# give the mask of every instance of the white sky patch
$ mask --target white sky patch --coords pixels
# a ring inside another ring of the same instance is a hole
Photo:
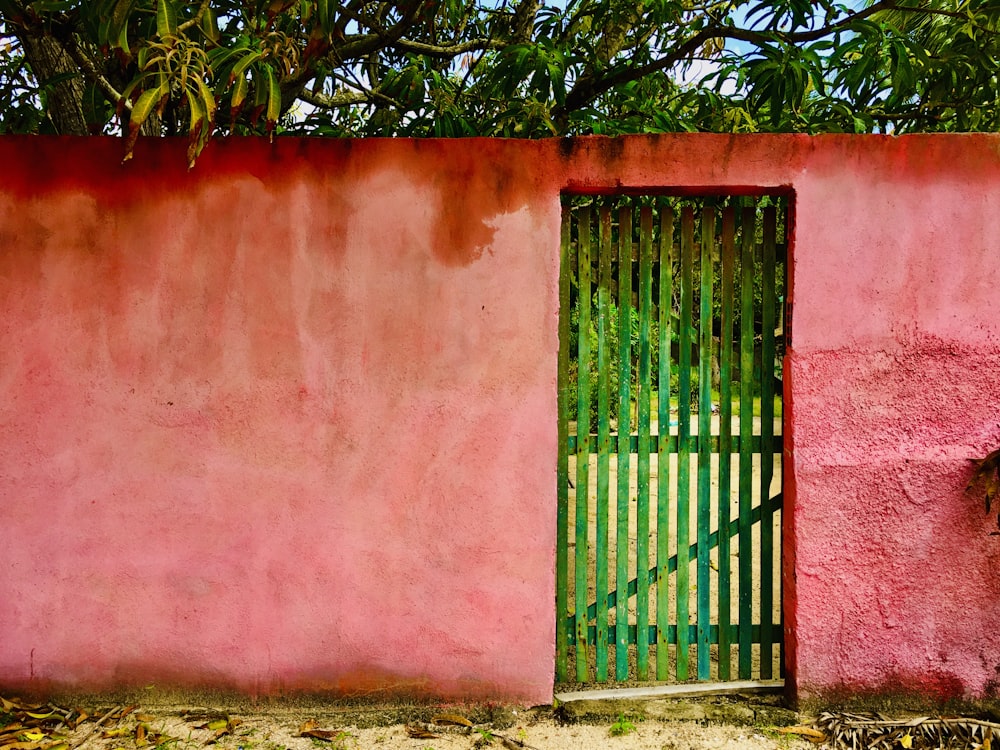
[[[673,76],[678,83],[685,87],[697,87],[706,76],[714,75],[720,70],[721,66],[718,62],[702,59],[695,59],[685,66],[680,65],[674,68],[672,72]],[[720,91],[721,95],[731,95],[736,93],[735,81],[728,79],[723,83]]]

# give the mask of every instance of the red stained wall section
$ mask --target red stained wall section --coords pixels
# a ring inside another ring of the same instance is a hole
[[[786,191],[793,195],[796,221],[791,263],[793,335],[786,360],[785,611],[789,677],[799,698],[903,688],[937,698],[991,696],[1000,675],[998,542],[978,501],[963,492],[972,457],[1000,447],[1000,320],[993,308],[1000,277],[1000,138],[993,136],[841,137],[687,135],[562,141],[230,140],[211,144],[193,171],[186,171],[183,142],[147,141],[123,167],[119,142],[106,139],[0,139],[0,666],[0,686],[89,689],[153,683],[234,688],[261,695],[304,690],[351,692],[376,686],[427,694],[544,702],[551,700],[554,636],[557,295],[560,190]]]

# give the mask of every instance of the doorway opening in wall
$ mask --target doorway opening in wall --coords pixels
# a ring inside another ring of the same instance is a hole
[[[790,200],[786,195],[675,195],[563,195],[560,301],[556,684],[559,690],[657,683],[767,681],[784,677],[781,597],[782,435],[782,361],[788,322],[785,299]]]

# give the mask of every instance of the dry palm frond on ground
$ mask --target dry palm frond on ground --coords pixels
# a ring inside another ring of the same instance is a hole
[[[921,717],[893,720],[877,714],[857,714],[824,712],[818,717],[817,726],[826,734],[828,743],[835,748],[850,748],[854,750],[895,750],[902,747],[906,750],[943,749],[960,748],[972,750],[991,750],[995,742],[1000,750],[1000,724],[979,719],[958,717],[950,718]]]

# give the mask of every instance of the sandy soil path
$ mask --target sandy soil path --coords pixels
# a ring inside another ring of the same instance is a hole
[[[409,706],[400,704],[353,706],[318,700],[255,704],[246,701],[195,705],[188,703],[132,703],[129,695],[123,703],[78,705],[65,700],[48,704],[6,701],[0,715],[0,747],[8,744],[4,737],[8,729],[17,735],[17,750],[27,750],[29,745],[52,750],[200,750],[209,746],[225,750],[465,750],[492,748],[511,750],[576,750],[582,748],[608,748],[612,750],[705,750],[723,748],[754,750],[801,750],[813,746],[776,725],[793,723],[799,717],[777,706],[723,698],[706,701],[583,702],[556,712],[549,706],[526,709],[495,706]],[[441,726],[433,718],[442,714],[469,718],[476,726]]]

